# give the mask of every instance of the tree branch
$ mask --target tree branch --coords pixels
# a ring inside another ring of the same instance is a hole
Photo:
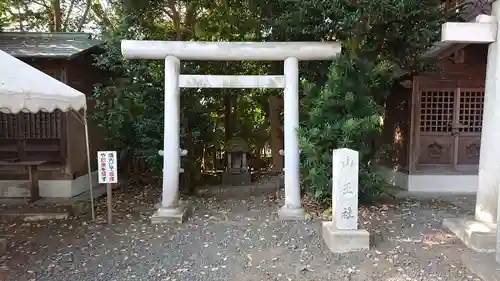
[[[106,26],[112,26],[112,24],[111,22],[104,11],[100,2],[94,0],[91,5],[91,9],[95,16]]]
[[[87,1],[84,13],[81,19],[77,28],[77,32],[81,32],[85,23],[86,23],[87,19],[90,9],[92,2],[91,4],[91,0],[87,0]]]
[[[62,27],[63,32],[68,30],[68,26],[69,20],[71,16],[71,14],[73,10],[76,0],[71,0],[70,5],[68,9],[68,11],[63,24]]]

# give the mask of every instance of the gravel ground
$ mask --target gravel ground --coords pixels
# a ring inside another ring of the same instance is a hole
[[[360,224],[374,235],[372,250],[365,252],[338,255],[330,253],[324,244],[321,235],[321,216],[313,215],[311,220],[304,222],[285,222],[277,220],[277,211],[281,203],[266,197],[250,198],[246,200],[220,200],[190,198],[196,208],[190,220],[182,225],[151,225],[148,220],[159,197],[158,190],[147,189],[146,191],[129,190],[115,194],[115,223],[110,227],[102,221],[105,216],[105,199],[101,199],[97,205],[98,222],[91,222],[84,217],[41,223],[1,223],[0,228],[9,239],[9,254],[1,258],[0,280],[61,281],[97,280],[198,281],[236,280],[240,281],[277,280],[305,280],[309,281],[330,280],[378,280],[382,281],[480,280],[461,265],[460,257],[465,247],[441,228],[442,218],[469,215],[471,211],[446,201],[399,200],[395,202],[360,208]],[[322,214],[317,209],[313,214]]]

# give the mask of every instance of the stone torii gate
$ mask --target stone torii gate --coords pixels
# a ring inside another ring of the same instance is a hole
[[[500,29],[498,25],[500,16],[500,2],[496,1],[492,4],[491,15],[478,15],[474,21],[465,23],[447,22],[442,27],[441,42],[458,43],[476,43],[489,44],[487,62],[484,105],[479,164],[477,197],[475,215],[474,220],[461,218],[455,219],[445,219],[443,224],[453,232],[469,247],[477,251],[486,252],[494,252],[496,247],[496,228],[498,216],[498,201],[500,182],[500,62],[500,50],[499,35]],[[478,5],[490,5],[491,1],[478,1]]]
[[[299,168],[299,148],[297,130],[299,126],[299,60],[326,60],[334,58],[341,50],[341,43],[301,42],[195,42],[173,41],[145,41],[123,40],[121,44],[121,50],[124,57],[128,59],[165,59],[164,139],[163,184],[161,206],[152,218],[152,222],[160,222],[173,219],[183,221],[187,215],[187,206],[179,202],[180,140],[180,88],[284,88],[284,114],[285,194],[285,205],[280,210],[279,214],[282,219],[303,219],[305,213],[301,206]],[[284,61],[284,75],[272,76],[246,75],[180,75],[180,60],[257,61]]]

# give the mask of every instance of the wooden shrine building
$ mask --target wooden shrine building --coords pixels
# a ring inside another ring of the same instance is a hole
[[[57,110],[50,112],[8,114],[0,113],[0,161],[4,164],[0,165],[0,197],[24,197],[29,196],[29,189],[25,184],[29,178],[28,167],[21,165],[14,165],[10,166],[4,163],[19,161],[44,163],[37,167],[40,193],[41,197],[71,197],[88,190],[88,185],[85,143],[84,127],[81,121],[71,113],[66,113]],[[28,64],[77,90],[90,96],[96,83],[104,82],[105,74],[93,65],[93,55],[100,51],[100,42],[91,38],[90,34],[82,33],[7,33],[0,33],[0,49],[8,54],[21,60]],[[95,159],[95,151],[103,141],[89,122],[91,150],[91,159]],[[92,104],[87,102],[90,110]],[[90,163],[95,167],[97,163]]]
[[[386,106],[383,143],[390,147],[388,157],[381,161],[382,170],[391,183],[409,191],[424,192],[442,192],[475,193],[478,185],[478,170],[484,98],[485,77],[488,45],[437,43],[426,55],[439,59],[437,69],[432,72],[403,76],[395,86]],[[482,1],[452,1],[444,4],[451,5],[455,21],[469,21],[482,12],[488,14],[488,4],[478,3]]]

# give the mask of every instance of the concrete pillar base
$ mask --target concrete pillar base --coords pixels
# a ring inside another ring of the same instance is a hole
[[[478,253],[473,253],[467,250],[461,257],[462,262],[471,272],[475,274],[484,281],[496,281],[500,280],[500,266],[495,260],[494,254]]]
[[[322,227],[322,235],[325,242],[331,252],[336,253],[345,253],[349,252],[369,250],[369,232],[365,230],[361,229],[349,230],[341,230],[336,228],[335,223],[330,221],[328,222],[323,222]]]
[[[474,220],[474,218],[447,218],[443,220],[443,228],[447,229],[457,236],[467,247],[475,251],[484,253],[495,252],[496,250],[496,225],[490,225]]]
[[[278,210],[279,219],[282,220],[305,220],[306,218],[306,213],[304,209],[302,208],[290,207],[286,205],[282,207],[281,207],[279,211]]]
[[[192,211],[192,206],[186,202],[182,202],[175,208],[167,208],[161,207],[152,215],[151,219],[151,223],[154,224],[177,223],[183,223],[187,220],[190,215]]]

